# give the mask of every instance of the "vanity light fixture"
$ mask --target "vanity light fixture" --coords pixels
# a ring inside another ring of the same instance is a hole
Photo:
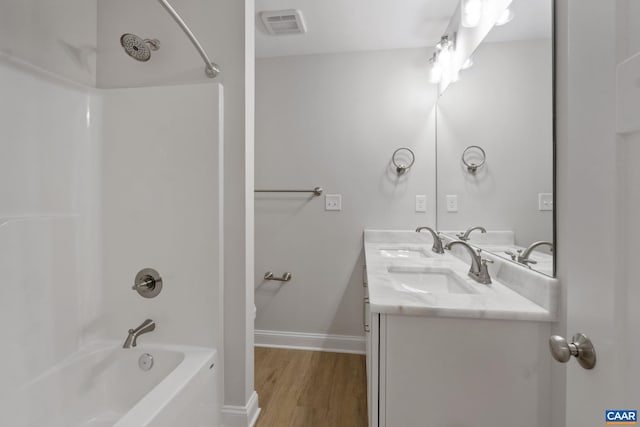
[[[508,7],[500,14],[495,23],[496,26],[501,26],[506,24],[512,21],[514,17],[514,12],[510,9],[512,8]]]
[[[449,85],[459,80],[459,72],[469,68],[473,63],[470,57],[481,42],[495,25],[503,25],[513,19],[514,14],[510,7],[514,0],[458,0],[457,6],[444,35],[436,46],[435,60],[431,62],[439,65],[440,69],[436,69],[432,74],[431,82],[438,82],[438,94],[442,95]]]
[[[436,84],[441,83],[444,79],[448,82],[455,82],[459,80],[459,71],[454,67],[453,62],[455,50],[455,43],[450,39],[448,35],[441,36],[440,42],[435,46],[436,50],[430,59],[431,64],[431,68],[429,76],[429,82]]]

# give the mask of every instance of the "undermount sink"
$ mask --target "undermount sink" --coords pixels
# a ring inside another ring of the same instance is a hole
[[[399,248],[383,248],[379,249],[379,252],[382,257],[389,258],[405,259],[422,258],[426,258],[431,256],[426,250],[418,248]]]
[[[388,272],[396,288],[401,291],[423,294],[473,294],[477,292],[468,283],[453,271],[447,268],[389,267]]]

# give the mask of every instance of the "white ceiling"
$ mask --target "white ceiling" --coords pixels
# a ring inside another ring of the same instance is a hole
[[[295,55],[363,51],[434,46],[445,31],[450,18],[456,9],[459,0],[256,0],[256,56],[260,58]],[[551,21],[551,0],[514,0],[512,7],[515,13],[515,19],[505,26],[496,28],[489,36],[488,41],[518,40],[550,37]],[[302,35],[269,36],[258,16],[262,10],[298,9],[302,12],[308,32]]]

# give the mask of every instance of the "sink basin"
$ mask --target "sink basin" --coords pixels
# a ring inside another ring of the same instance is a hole
[[[426,250],[417,248],[383,248],[379,249],[379,252],[382,257],[389,258],[405,259],[426,258],[431,256]]]
[[[401,291],[423,294],[471,294],[476,293],[472,286],[451,270],[446,268],[400,267],[389,267],[388,272],[396,288]]]

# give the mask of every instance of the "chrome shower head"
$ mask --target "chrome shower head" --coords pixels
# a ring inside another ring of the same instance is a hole
[[[139,61],[145,62],[149,60],[151,56],[151,50],[155,51],[159,49],[161,43],[156,39],[143,39],[135,34],[126,33],[121,36],[120,41],[122,46],[127,54],[133,58]]]

